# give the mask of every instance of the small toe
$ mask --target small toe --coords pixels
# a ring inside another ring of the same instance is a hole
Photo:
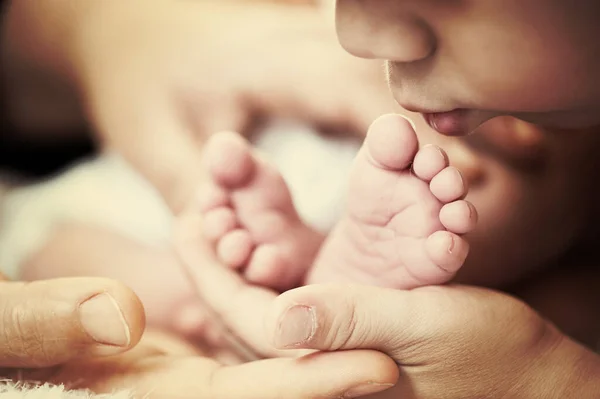
[[[233,210],[228,207],[219,207],[210,211],[209,211],[204,215],[203,222],[203,234],[206,239],[213,242],[218,240],[228,233],[235,229],[238,225],[237,219]]]
[[[433,145],[425,145],[416,155],[413,164],[413,171],[416,176],[422,180],[429,182],[445,168],[449,165],[448,158],[445,152],[440,147]]]
[[[389,170],[402,170],[407,168],[411,164],[418,149],[418,141],[411,123],[405,118],[396,114],[390,114],[379,117],[371,126],[364,143],[366,149],[368,158],[378,167]]]
[[[286,261],[282,257],[278,247],[274,245],[265,244],[257,247],[253,253],[244,274],[245,278],[251,283],[276,289],[282,289],[283,277],[288,265]]]
[[[432,262],[447,274],[447,279],[438,283],[448,282],[462,266],[465,261],[469,251],[469,245],[467,241],[459,236],[450,232],[444,231],[437,231],[428,237],[426,243],[426,250]]]
[[[219,260],[232,268],[240,268],[244,266],[250,255],[254,246],[253,241],[248,231],[241,229],[236,229],[226,234],[219,242],[216,249]]]
[[[197,193],[197,199],[196,203],[199,211],[204,213],[218,207],[227,206],[230,204],[230,196],[226,189],[225,189],[212,181],[211,182],[207,182],[201,186]]]
[[[457,200],[464,197],[466,195],[467,189],[466,183],[459,170],[451,166],[439,172],[430,182],[430,189],[432,193],[440,202],[445,203]]]
[[[451,202],[443,206],[440,211],[440,221],[448,231],[458,234],[465,234],[471,232],[475,227],[478,219],[478,215],[476,209],[470,202],[463,200],[458,200],[460,201]]]

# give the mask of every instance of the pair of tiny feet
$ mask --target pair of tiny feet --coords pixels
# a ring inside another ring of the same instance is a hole
[[[205,152],[209,177],[202,191],[200,208],[203,218],[203,234],[213,247],[220,261],[241,273],[249,282],[281,291],[306,284],[334,282],[350,282],[399,289],[410,289],[422,286],[441,284],[450,281],[465,261],[470,246],[462,235],[472,230],[477,222],[476,208],[463,199],[467,192],[466,184],[458,170],[450,166],[446,154],[438,147],[429,145],[419,149],[418,139],[410,122],[399,115],[384,115],[373,123],[351,169],[345,214],[327,237],[304,224],[295,209],[291,195],[281,175],[253,149],[245,139],[235,133],[220,133],[213,136],[206,145]]]

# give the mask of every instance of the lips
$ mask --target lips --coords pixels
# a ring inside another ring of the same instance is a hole
[[[469,134],[468,110],[462,109],[451,110],[453,111],[429,113],[422,113],[425,120],[429,125],[432,128],[441,134],[449,136],[463,136]]]

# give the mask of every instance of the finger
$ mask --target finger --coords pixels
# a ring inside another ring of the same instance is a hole
[[[192,281],[198,293],[206,304],[206,308],[213,310],[212,318],[216,321],[221,321],[223,325],[221,330],[225,333],[229,332],[230,338],[237,341],[238,349],[245,352],[246,357],[251,360],[263,357],[286,356],[298,356],[295,352],[274,350],[264,333],[264,318],[266,311],[276,297],[276,293],[265,288],[249,285],[235,272],[219,263],[211,254],[209,249],[205,247],[201,229],[201,217],[194,207],[189,207],[188,211],[178,219],[175,234],[174,244],[182,266]]]
[[[398,380],[398,367],[393,361],[383,354],[373,351],[351,351],[353,352],[319,353],[296,359],[270,359],[226,367],[205,358],[191,358],[172,364],[150,382],[151,392],[138,392],[151,398],[173,397],[186,398],[235,399],[239,398],[252,399],[277,399],[281,398],[297,399],[356,397],[389,389]],[[139,379],[135,385],[140,385]]]
[[[286,292],[275,300],[266,320],[267,334],[275,347],[279,349],[292,348],[306,348],[322,350],[333,350],[363,348],[379,350],[388,354],[398,361],[402,362],[406,361],[404,351],[416,342],[421,343],[425,342],[443,326],[444,297],[433,288],[404,291],[362,286],[338,285],[312,285]]]
[[[54,365],[82,355],[110,355],[125,351],[135,345],[139,340],[144,328],[144,315],[143,308],[139,300],[130,289],[117,282],[105,279],[89,278],[70,278],[27,283],[7,282],[0,282],[0,365],[6,367],[38,367]]]
[[[119,235],[110,230],[81,223],[64,223],[56,228],[46,244],[35,255],[30,257],[22,271],[22,278],[26,280],[37,280],[76,276],[90,276],[111,278],[123,282],[135,292],[145,307],[146,321],[149,326],[158,326],[165,329],[173,329],[180,334],[188,334],[197,327],[199,309],[191,309],[195,304],[195,294],[188,279],[179,268],[178,261],[169,249],[152,247],[125,236]],[[186,322],[181,323],[183,317]],[[192,334],[190,338],[198,336]],[[163,295],[157,296],[160,291]]]
[[[119,356],[97,360],[92,359],[79,364],[69,364],[57,371],[52,377],[54,384],[82,380],[82,388],[87,388],[99,393],[112,393],[117,390],[128,389],[136,397],[152,398],[237,399],[266,399],[275,398],[298,399],[355,397],[388,389],[398,380],[398,366],[388,357],[376,351],[354,351],[331,353],[320,353],[297,359],[284,358],[264,360],[233,366],[223,366],[208,358],[197,356],[165,356],[164,345],[156,347],[141,344],[139,348]]]
[[[243,365],[218,369],[206,383],[203,397],[229,399],[243,397],[247,399],[289,398],[294,399],[357,397],[382,391],[391,388],[398,378],[398,366],[388,357],[376,351],[351,351],[353,352],[317,353],[294,359],[273,359],[248,363]]]

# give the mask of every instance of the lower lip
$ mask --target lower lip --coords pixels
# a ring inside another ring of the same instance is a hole
[[[451,136],[462,136],[468,134],[467,110],[463,109],[452,110],[452,111],[436,113],[425,113],[422,115],[431,128],[444,135]]]

